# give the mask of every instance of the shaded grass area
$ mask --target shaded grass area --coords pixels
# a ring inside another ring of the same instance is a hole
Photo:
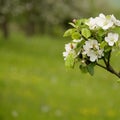
[[[22,34],[12,34],[8,41],[6,41],[1,38],[0,43],[0,120],[96,120],[116,120],[120,118],[120,105],[119,103],[120,99],[119,95],[120,87],[120,83],[116,82],[117,78],[109,73],[97,67],[95,69],[95,74],[92,78],[89,74],[82,74],[77,67],[73,70],[66,71],[63,60],[62,53],[64,50],[64,44],[68,42],[60,38],[55,38],[48,36],[42,36],[26,37]],[[120,58],[119,56],[114,55],[112,59],[112,63],[116,69],[120,68],[119,62]]]

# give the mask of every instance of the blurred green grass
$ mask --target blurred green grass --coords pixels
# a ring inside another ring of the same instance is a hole
[[[62,55],[63,50],[64,52],[64,44],[69,41],[62,38],[58,38],[52,37],[45,35],[40,36],[26,37],[21,33],[13,33],[9,39],[10,40],[4,40],[1,36],[0,41],[0,120],[62,120],[118,120],[120,117],[120,98],[119,94],[120,88],[120,83],[117,82],[117,78],[109,73],[97,67],[95,69],[95,74],[92,78],[89,74],[82,74],[77,67],[73,70],[66,71],[64,65],[64,61]],[[112,59],[112,63],[116,69],[120,69],[120,65],[119,63],[120,57],[114,55]]]

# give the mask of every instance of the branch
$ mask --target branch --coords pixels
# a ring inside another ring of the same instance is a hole
[[[104,63],[105,63],[106,67],[104,67],[100,65],[99,66],[105,69],[111,73],[115,75],[120,78],[120,72],[115,71],[111,65],[110,64],[111,52],[113,50],[110,50],[108,55],[108,59],[107,61],[104,57],[103,59]]]
[[[115,75],[119,78],[120,78],[120,72],[115,71],[109,63],[109,66],[107,68],[108,71]]]
[[[105,62],[106,67],[108,67],[108,64],[105,58],[103,58],[104,64]]]
[[[98,63],[96,63],[96,65],[106,70],[108,69],[104,66]]]
[[[106,70],[115,75],[119,78],[120,78],[120,72],[115,71],[110,64],[111,63],[108,64],[104,58],[105,62],[104,60],[106,67],[98,63],[96,63],[96,65]]]
[[[110,65],[110,61],[111,55],[112,50],[109,51],[108,60],[108,67]]]
[[[111,53],[111,49],[108,54],[108,60],[106,60],[103,56],[103,60],[107,68],[109,67],[110,63]]]

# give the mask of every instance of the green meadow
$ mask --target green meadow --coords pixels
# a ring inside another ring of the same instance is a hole
[[[116,81],[119,79],[117,77],[98,67],[95,67],[95,75],[91,76],[88,74],[82,74],[77,65],[74,70],[66,70],[63,59],[62,54],[64,50],[64,44],[70,42],[62,38],[56,37],[51,37],[47,35],[36,35],[32,37],[27,37],[20,33],[13,33],[7,41],[0,37],[0,120],[120,120],[120,83]],[[115,68],[118,69],[120,68],[120,56],[116,56],[115,53],[112,58],[112,63]]]

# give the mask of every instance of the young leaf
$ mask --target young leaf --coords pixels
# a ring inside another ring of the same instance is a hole
[[[65,62],[65,66],[68,68],[74,68],[75,60],[75,54],[74,53],[70,53],[67,57]]]
[[[104,41],[102,41],[100,45],[100,48],[103,48],[108,44]]]
[[[84,45],[85,41],[84,39],[79,43],[78,42],[77,47],[80,48]]]
[[[75,24],[76,22],[76,26],[81,26],[85,25],[85,23],[87,19],[78,19],[80,20],[76,20]]]
[[[82,63],[79,67],[81,71],[81,72],[86,73],[88,72],[87,67],[82,65]]]
[[[75,24],[77,25],[75,26],[80,26],[81,24],[81,20],[76,20]]]
[[[83,28],[81,32],[82,32],[82,34],[85,38],[89,38],[91,35],[91,33],[89,29],[85,28]]]
[[[65,32],[63,36],[64,37],[71,36],[74,31],[75,33],[75,29],[69,29],[66,31]]]
[[[116,56],[120,55],[120,51],[117,51],[116,54]]]
[[[118,79],[117,82],[120,83],[120,79]]]
[[[108,46],[106,47],[105,47],[104,51],[107,52],[109,52],[112,48],[113,47]]]
[[[99,29],[97,33],[99,37],[100,36],[101,37],[105,35],[106,33],[107,32],[102,29]]]
[[[90,63],[87,67],[87,71],[88,69],[89,74],[93,76],[94,74],[94,69],[95,63]]]
[[[114,27],[112,30],[112,32],[114,32],[120,34],[120,27]]]
[[[74,27],[76,27],[74,23],[70,22],[69,24]]]
[[[74,32],[72,35],[72,39],[80,39],[81,36],[79,32]]]

